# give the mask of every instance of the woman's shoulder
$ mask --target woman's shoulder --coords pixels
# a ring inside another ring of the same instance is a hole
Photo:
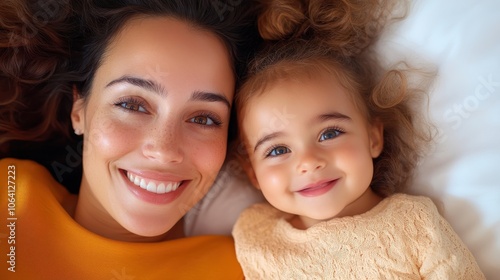
[[[4,158],[0,160],[0,167],[6,170],[15,170],[15,174],[16,173],[22,172],[24,176],[18,179],[23,179],[33,177],[50,175],[49,171],[44,167],[40,164],[32,160],[23,159],[9,158]]]
[[[74,196],[69,193],[66,188],[57,182],[46,168],[37,162],[30,160],[10,158],[4,158],[0,160],[0,179],[8,184],[8,188],[15,192],[18,197],[18,203],[28,202],[28,195],[35,187],[37,195],[36,198],[43,199],[54,199],[61,204],[71,197]]]
[[[21,168],[25,170],[29,170],[44,169],[41,165],[36,162],[32,160],[22,159],[12,158],[6,157],[8,158],[4,158],[0,159],[0,166],[4,167],[8,167],[12,166],[12,168]]]

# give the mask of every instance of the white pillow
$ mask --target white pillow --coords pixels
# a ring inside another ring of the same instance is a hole
[[[475,1],[471,0],[413,0],[412,5],[407,18],[388,29],[377,46],[380,54],[390,63],[405,59],[418,66],[421,62],[435,64],[438,69],[438,76],[435,84],[430,93],[430,117],[440,130],[438,141],[431,155],[424,159],[417,172],[415,182],[410,189],[411,193],[430,196],[436,202],[442,213],[475,256],[478,263],[488,279],[498,279],[500,272],[500,166],[500,125],[500,1],[494,0]]]
[[[184,217],[184,231],[187,236],[205,235],[210,234],[230,235],[234,224],[242,211],[253,204],[264,201],[264,198],[260,191],[253,187],[246,177],[237,160],[235,159],[229,159],[224,164],[214,184],[204,198],[191,209]]]

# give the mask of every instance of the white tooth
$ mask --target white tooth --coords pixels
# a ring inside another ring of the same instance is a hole
[[[136,176],[133,182],[135,185],[140,186],[140,178],[137,176]]]
[[[155,192],[156,194],[157,190],[156,185],[154,182],[149,182],[147,185],[147,190],[151,192]]]
[[[168,183],[168,185],[166,185],[165,190],[165,192],[171,192],[172,190],[172,183]]]
[[[165,185],[164,183],[160,183],[157,188],[157,193],[161,194],[165,193]]]
[[[129,180],[133,182],[133,180],[131,178],[132,175],[128,172],[127,171],[127,176]]]
[[[177,183],[172,183],[172,191],[175,191],[176,190],[178,186]]]
[[[140,187],[144,189],[148,188],[147,187],[146,181],[143,179],[141,179],[140,182]]]

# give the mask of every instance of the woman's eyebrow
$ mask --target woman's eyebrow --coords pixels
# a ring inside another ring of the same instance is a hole
[[[195,91],[192,95],[190,99],[192,101],[198,101],[217,102],[221,102],[226,105],[229,109],[231,108],[231,104],[229,101],[223,94],[210,92],[200,91]]]
[[[161,95],[166,96],[167,92],[163,86],[155,81],[126,75],[112,81],[106,85],[106,88],[119,83],[127,83],[144,89],[158,94]]]
[[[144,79],[127,75],[126,75],[107,83],[106,88],[119,83],[127,83],[161,95],[166,97],[167,93],[164,87],[160,84],[152,80]],[[192,101],[222,102],[224,104],[229,108],[231,107],[231,104],[227,98],[223,94],[217,93],[208,92],[200,91],[194,91],[190,99]]]

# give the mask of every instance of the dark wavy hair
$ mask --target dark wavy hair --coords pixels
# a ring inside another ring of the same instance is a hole
[[[0,157],[15,157],[35,160],[44,165],[65,185],[73,192],[77,191],[81,176],[81,167],[77,157],[81,154],[82,139],[72,133],[70,118],[73,88],[76,87],[83,98],[87,96],[97,70],[108,45],[113,37],[128,20],[136,16],[168,16],[187,22],[197,27],[214,33],[223,41],[234,64],[234,72],[238,82],[240,77],[244,76],[247,62],[259,40],[252,1],[170,0],[73,0],[21,1],[7,0],[0,3]],[[68,172],[72,175],[63,178],[55,173],[54,164],[60,164],[63,172]]]
[[[374,175],[370,186],[374,192],[384,197],[403,190],[409,183],[419,160],[424,154],[433,134],[433,126],[420,116],[419,109],[427,97],[426,92],[432,80],[433,71],[411,70],[404,62],[391,69],[384,69],[378,61],[372,47],[388,22],[402,17],[396,17],[391,13],[396,6],[396,2],[391,0],[365,0],[361,1],[345,0],[306,0],[302,1],[284,0],[263,1],[261,14],[259,18],[259,30],[263,38],[267,39],[266,46],[249,65],[249,75],[237,94],[235,105],[240,125],[242,115],[250,99],[265,93],[266,88],[277,81],[305,77],[311,78],[324,73],[333,77],[346,89],[354,103],[369,122],[380,121],[383,125],[384,146],[381,154],[374,161]],[[243,149],[245,136],[240,131],[240,160],[249,161]],[[411,78],[418,78],[418,84],[410,83]]]

